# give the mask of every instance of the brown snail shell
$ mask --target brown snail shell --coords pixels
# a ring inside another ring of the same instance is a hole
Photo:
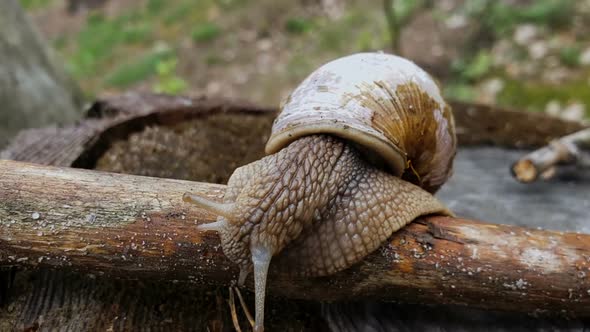
[[[334,60],[320,67],[305,79],[287,99],[274,123],[271,136],[266,146],[266,153],[273,154],[300,137],[315,134],[332,134],[346,139],[371,152],[368,156],[379,156],[387,165],[390,172],[419,185],[428,191],[434,192],[451,176],[452,162],[456,149],[454,121],[450,108],[445,102],[435,81],[426,72],[409,60],[393,55],[381,53],[359,53]]]
[[[406,59],[381,53],[359,53],[329,62],[311,74],[288,98],[276,120],[266,150],[270,155],[237,169],[230,178],[223,204],[186,192],[184,199],[220,216],[216,222],[197,226],[201,230],[219,231],[224,253],[240,267],[239,285],[243,284],[249,272],[254,271],[256,299],[256,331],[263,330],[266,280],[271,259],[276,256],[279,264],[297,270],[301,275],[312,276],[329,275],[350,267],[378,248],[391,234],[421,215],[436,213],[450,215],[450,211],[432,195],[450,175],[456,144],[453,117],[434,80],[416,65]]]

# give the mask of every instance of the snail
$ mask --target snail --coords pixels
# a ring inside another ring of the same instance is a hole
[[[243,285],[250,271],[254,270],[256,331],[263,331],[265,292],[268,268],[273,257],[301,275],[310,277],[330,275],[353,265],[375,250],[396,231],[419,216],[430,214],[453,214],[432,195],[451,175],[456,142],[452,112],[441,96],[438,86],[428,74],[408,59],[384,53],[357,53],[328,62],[309,75],[283,103],[266,146],[266,157],[236,169],[229,180],[223,204],[185,192],[183,199],[219,216],[216,222],[200,225],[198,229],[219,231],[224,254],[241,268],[237,285]]]

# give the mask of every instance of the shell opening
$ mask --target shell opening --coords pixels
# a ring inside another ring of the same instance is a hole
[[[405,170],[406,166],[406,156],[391,142],[384,137],[380,138],[376,135],[371,135],[361,130],[349,126],[345,124],[339,124],[331,121],[324,123],[320,122],[312,124],[307,123],[298,125],[292,125],[285,131],[274,134],[267,143],[265,150],[267,154],[272,154],[277,152],[284,147],[301,137],[316,134],[330,134],[350,141],[361,147],[360,151],[369,162],[379,164],[383,160],[391,173],[397,176],[401,176]]]

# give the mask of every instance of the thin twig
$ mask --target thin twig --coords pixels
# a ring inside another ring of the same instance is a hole
[[[235,300],[234,291],[232,286],[231,286],[227,289],[229,289],[229,304],[232,320],[234,327],[237,332],[241,332],[241,329],[239,324],[239,320],[237,316],[237,312],[235,304]]]
[[[237,294],[242,308],[252,328],[254,328],[255,322],[254,318],[250,312],[247,305],[244,300],[240,290],[239,287],[235,287],[235,291]]]

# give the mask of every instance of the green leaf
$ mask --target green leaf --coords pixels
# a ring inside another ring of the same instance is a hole
[[[570,46],[568,47],[562,48],[559,53],[559,57],[561,62],[567,66],[572,67],[576,67],[579,65],[579,61],[581,52],[579,47],[575,46]]]
[[[463,77],[469,80],[477,80],[483,77],[489,73],[491,69],[493,64],[493,60],[491,55],[487,52],[482,50],[467,64],[462,74]]]
[[[287,20],[285,24],[285,28],[289,33],[294,34],[302,34],[310,30],[311,30],[312,26],[311,22],[308,20],[304,18],[292,18]]]
[[[214,23],[206,23],[199,25],[194,28],[191,34],[193,40],[197,42],[208,42],[213,40],[217,38],[222,32],[220,27]]]
[[[171,50],[155,50],[139,58],[136,62],[126,63],[118,67],[113,73],[108,76],[105,81],[108,86],[119,87],[125,87],[146,79],[157,73],[157,68],[159,64],[172,55]]]

